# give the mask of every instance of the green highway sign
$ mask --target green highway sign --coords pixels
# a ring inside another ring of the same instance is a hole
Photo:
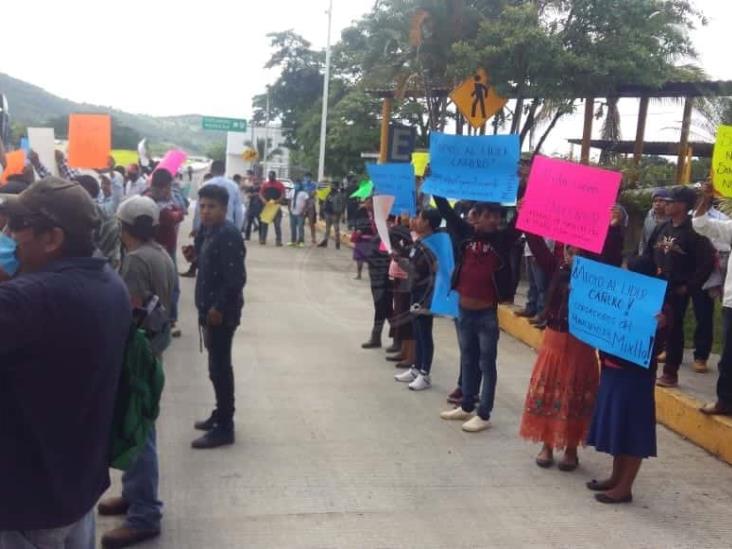
[[[202,125],[204,130],[240,132],[246,132],[248,128],[248,121],[243,119],[238,119],[204,116],[202,119]]]

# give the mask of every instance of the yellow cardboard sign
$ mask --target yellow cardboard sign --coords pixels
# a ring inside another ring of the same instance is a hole
[[[244,161],[251,162],[256,161],[258,158],[258,154],[256,150],[252,148],[246,148],[242,154],[242,158]]]
[[[490,85],[489,77],[485,70],[479,69],[474,76],[466,80],[451,92],[450,97],[463,115],[473,128],[480,128],[492,117],[506,105],[508,99],[499,96]]]
[[[415,175],[419,177],[424,177],[427,166],[429,163],[430,156],[428,152],[414,152],[412,155],[412,162],[415,171]]]
[[[723,197],[732,197],[732,126],[719,126],[717,133],[717,137],[712,162],[712,174],[714,187]]]
[[[331,192],[332,188],[330,187],[324,187],[326,188],[318,189],[316,192],[317,197],[319,201],[324,201],[327,199]]]
[[[265,206],[260,216],[260,220],[266,224],[271,224],[276,216],[280,210],[280,204],[274,201],[269,201]]]

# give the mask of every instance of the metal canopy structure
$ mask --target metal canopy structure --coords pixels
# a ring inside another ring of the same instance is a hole
[[[593,126],[595,97],[635,98],[640,100],[636,138],[630,151],[630,142],[623,142],[623,146],[628,148],[628,153],[632,152],[634,156],[634,165],[638,165],[645,150],[652,155],[651,144],[646,145],[644,140],[649,103],[651,99],[675,98],[684,98],[684,106],[680,140],[678,144],[657,144],[664,155],[676,155],[678,159],[677,168],[677,182],[682,183],[686,165],[692,154],[689,139],[694,98],[703,97],[732,97],[732,81],[669,81],[658,87],[653,87],[630,84],[620,86],[612,93],[599,93],[595,96],[574,98],[585,100],[583,136],[580,142],[582,148],[581,163],[589,164],[589,153],[593,143],[591,139]],[[386,143],[393,100],[398,97],[423,98],[429,94],[429,98],[443,98],[448,96],[452,88],[442,83],[428,89],[411,89],[399,92],[396,88],[367,89],[367,93],[384,100],[383,107],[381,161],[386,161]],[[518,98],[513,92],[505,95],[510,99],[532,98],[531,87]],[[709,144],[694,144],[694,154],[699,157]]]
[[[616,142],[605,140],[590,140],[590,148],[621,154],[633,154],[635,149],[635,141],[622,141]],[[644,142],[644,154],[656,156],[676,156],[678,153],[678,143],[674,142]],[[714,144],[706,142],[691,142],[687,145],[693,150],[693,156],[703,158],[711,158],[713,154]],[[582,139],[568,139],[567,141],[575,145],[582,145]]]
[[[597,94],[596,97],[609,96],[623,98],[676,98],[699,97],[717,97],[732,96],[732,81],[668,81],[658,88],[631,84],[619,86],[614,93]],[[368,89],[366,93],[379,98],[395,98],[399,97],[420,98],[426,97],[426,89],[408,89],[400,92],[395,88],[379,88],[375,89]],[[434,98],[444,98],[450,94],[452,87],[445,84],[429,87],[429,97]],[[524,90],[523,98],[533,97],[531,87]],[[513,91],[503,95],[510,99],[516,99],[517,95]],[[575,99],[585,99],[585,97],[578,97]]]

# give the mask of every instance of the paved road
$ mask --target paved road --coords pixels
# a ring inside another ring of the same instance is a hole
[[[206,452],[190,450],[194,420],[207,416],[213,399],[195,328],[191,281],[183,281],[184,338],[175,342],[165,361],[168,379],[158,431],[161,460],[161,495],[167,505],[162,537],[143,547],[181,549],[282,548],[501,548],[584,547],[722,548],[731,547],[732,469],[663,428],[659,428],[660,458],[646,462],[636,486],[635,505],[610,508],[595,503],[583,482],[604,475],[610,459],[589,449],[581,454],[581,468],[572,474],[540,470],[532,463],[537,448],[518,439],[519,414],[535,353],[506,336],[500,343],[497,407],[492,430],[472,436],[438,418],[456,378],[457,351],[454,330],[449,322],[437,323],[437,353],[432,391],[413,393],[391,379],[395,369],[384,361],[382,351],[362,351],[359,346],[370,328],[369,283],[354,281],[349,251],[263,248],[256,245],[249,249],[246,317],[234,343],[237,384],[237,446]],[[100,531],[117,523],[106,518],[97,524]]]

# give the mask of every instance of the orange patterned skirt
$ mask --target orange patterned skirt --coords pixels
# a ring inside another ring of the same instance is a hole
[[[599,381],[599,366],[595,350],[568,333],[546,329],[542,346],[533,370],[526,399],[520,430],[520,437],[537,442],[542,442],[556,448],[577,447],[585,441],[592,418]]]

